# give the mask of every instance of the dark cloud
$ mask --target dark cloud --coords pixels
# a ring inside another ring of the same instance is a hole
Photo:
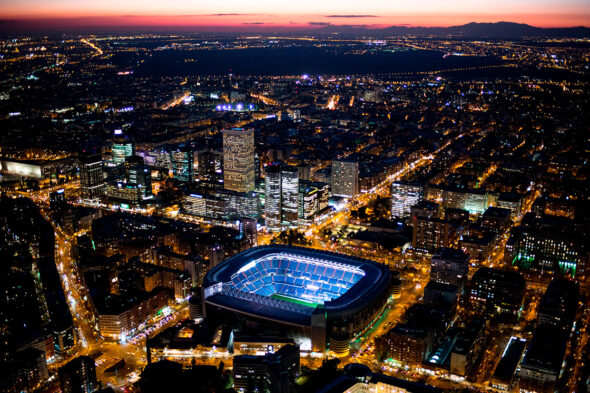
[[[371,24],[352,24],[350,25],[338,25],[338,26],[350,28],[371,28],[379,25]]]
[[[325,15],[325,17],[330,18],[374,18],[379,17],[375,15],[355,14],[347,14],[341,15],[335,14],[333,15]]]
[[[331,25],[330,23],[326,22],[309,22],[308,24],[312,26],[327,26]]]
[[[242,25],[263,25],[266,23],[260,22],[250,22],[246,23],[242,23]]]

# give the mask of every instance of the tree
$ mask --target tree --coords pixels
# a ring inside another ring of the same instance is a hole
[[[310,242],[306,239],[304,234],[297,230],[293,229],[289,229],[281,232],[276,239],[279,243],[283,244],[294,245],[308,245]]]

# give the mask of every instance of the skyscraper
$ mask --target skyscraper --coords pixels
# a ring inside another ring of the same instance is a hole
[[[293,166],[283,165],[281,172],[281,226],[286,227],[296,227],[298,223],[298,219],[299,185],[298,168]]]
[[[174,178],[184,182],[193,182],[193,151],[188,147],[184,145],[180,145],[176,150],[171,152],[171,158],[173,174]]]
[[[333,160],[332,165],[331,180],[332,194],[338,196],[353,197],[359,194],[359,182],[358,177],[359,171],[358,162],[349,160]]]
[[[299,180],[297,167],[290,166],[280,163],[272,163],[266,167],[265,174],[265,225],[269,231],[278,231],[284,228],[291,228],[298,226],[299,206]]]
[[[135,149],[133,141],[123,135],[122,130],[118,129],[114,131],[112,147],[112,159],[115,164],[119,165],[125,163],[125,159],[134,155],[135,153]]]
[[[224,162],[223,166],[224,178],[224,188],[230,190],[241,192],[255,191],[255,156],[254,129],[249,129],[235,128],[233,129],[223,129],[223,144]]]
[[[126,157],[125,164],[127,185],[136,186],[141,190],[142,199],[152,198],[151,171],[145,166],[143,158],[139,156]]]
[[[281,225],[281,163],[274,163],[269,165],[265,169],[265,225],[268,231],[280,231]]]
[[[86,155],[81,158],[80,169],[81,197],[85,199],[96,199],[101,197],[105,189],[105,185],[103,176],[102,159],[101,154],[89,154],[91,155]]]

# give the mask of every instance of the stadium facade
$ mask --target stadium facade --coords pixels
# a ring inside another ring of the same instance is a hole
[[[384,266],[368,260],[307,248],[272,245],[252,248],[228,259],[211,270],[204,279],[203,292],[207,314],[219,315],[226,320],[236,319],[283,327],[291,337],[299,341],[302,348],[320,352],[329,350],[338,355],[347,355],[351,341],[361,334],[386,305],[394,286],[399,284],[399,278]]]

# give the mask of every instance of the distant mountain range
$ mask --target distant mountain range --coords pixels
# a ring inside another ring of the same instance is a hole
[[[328,25],[314,30],[314,32],[324,34],[337,34],[359,36],[363,35],[372,36],[392,36],[416,35],[451,36],[471,38],[492,38],[519,39],[525,37],[535,37],[554,38],[558,37],[573,38],[590,38],[590,28],[581,26],[577,27],[561,28],[545,28],[535,27],[530,25],[510,22],[480,23],[473,22],[464,25],[445,27],[424,27],[394,26],[378,29],[369,28],[362,25]]]

